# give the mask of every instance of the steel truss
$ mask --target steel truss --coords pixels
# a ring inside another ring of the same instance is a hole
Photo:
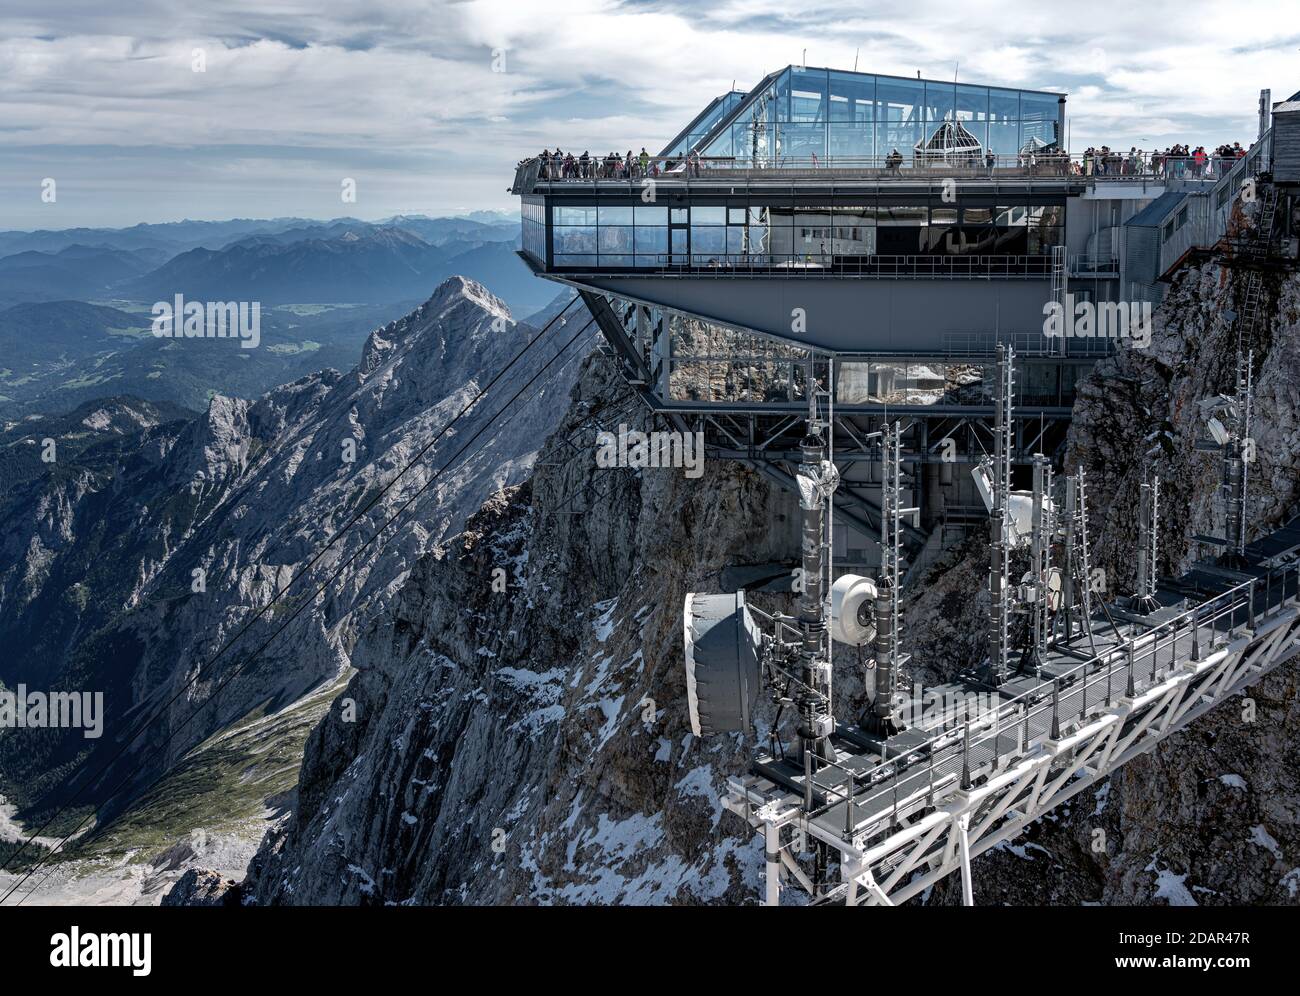
[[[899,761],[886,778],[854,794],[842,832],[802,805],[802,798],[758,774],[731,778],[724,805],[765,836],[767,860],[765,903],[779,904],[782,887],[796,887],[817,903],[842,902],[848,905],[898,905],[960,870],[965,904],[973,905],[970,860],[1017,835],[1035,821],[1300,653],[1300,609],[1297,605],[1297,568],[1283,570],[1280,578],[1252,579],[1142,634],[1112,646],[1068,675],[932,738],[928,750]],[[812,838],[839,854],[839,881],[815,883],[796,859]]]
[[[708,458],[737,460],[749,464],[782,487],[793,492],[808,401],[799,395],[808,363],[816,370],[815,382],[826,390],[831,358],[812,350],[777,344],[775,357],[754,357],[790,366],[784,381],[792,393],[785,401],[673,401],[671,388],[672,338],[668,312],[583,289],[580,294],[598,323],[629,385],[654,414],[679,431],[704,431]],[[991,398],[988,405],[930,405],[836,404],[834,422],[837,466],[881,460],[877,434],[887,422],[902,419],[910,438],[904,464],[975,464],[995,446],[992,431],[994,408]],[[1016,413],[1011,434],[1011,463],[1028,466],[1038,451],[1058,458],[1064,451],[1071,410],[1022,406]],[[849,479],[835,496],[836,516],[868,536],[879,531],[879,503],[857,492]],[[903,537],[912,551],[926,542],[926,532],[907,522]],[[924,506],[924,477],[917,474],[918,504]],[[724,359],[742,361],[747,358],[737,354]],[[751,332],[756,341],[768,341]]]

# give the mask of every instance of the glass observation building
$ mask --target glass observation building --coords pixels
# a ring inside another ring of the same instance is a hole
[[[817,160],[832,167],[838,161],[870,162],[896,154],[906,161],[925,155],[937,136],[954,135],[974,160],[991,153],[1001,160],[1062,144],[1065,98],[1063,94],[805,67],[790,66],[771,75],[742,99],[733,93],[719,99],[661,154],[668,156],[694,151],[702,157],[725,157],[742,164],[781,166],[784,162]]]
[[[831,166],[838,160],[861,161],[883,160],[895,153],[906,161],[923,154],[936,134],[956,132],[975,157],[990,153],[1003,159],[1061,145],[1066,95],[1034,90],[1009,90],[1005,88],[795,66],[788,66],[763,81],[689,145],[665,148],[663,156],[692,150],[705,157],[723,156],[754,165],[782,165],[783,161],[816,159]]]
[[[544,271],[559,273],[736,271],[877,276],[898,275],[1047,276],[1053,251],[1064,243],[1066,192],[1062,183],[1023,182],[1028,171],[1037,179],[1063,178],[1065,158],[1059,155],[1065,99],[1062,94],[791,66],[769,75],[747,94],[735,90],[715,98],[655,156],[655,190],[646,193],[646,177],[540,176],[515,187],[522,198],[523,250]],[[963,180],[959,197],[943,179]]]

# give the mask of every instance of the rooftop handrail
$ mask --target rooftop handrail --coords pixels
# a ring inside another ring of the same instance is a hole
[[[1011,255],[942,253],[926,254],[855,254],[851,253],[754,251],[747,253],[716,253],[697,251],[689,253],[634,253],[630,250],[614,252],[606,251],[600,255],[625,258],[634,262],[624,265],[597,262],[597,252],[562,254],[569,256],[591,256],[592,263],[558,262],[555,270],[579,269],[585,272],[604,272],[621,273],[630,270],[656,270],[671,273],[688,273],[694,276],[727,276],[742,273],[788,276],[838,276],[848,274],[883,276],[912,276],[987,277],[992,276],[1047,277],[1051,274],[1052,258],[1046,254]]]
[[[550,182],[584,182],[699,179],[716,173],[768,175],[838,170],[875,171],[885,176],[924,173],[964,177],[1009,176],[1074,177],[1085,181],[1220,180],[1258,145],[1231,158],[1210,153],[1200,157],[1144,150],[1103,154],[1086,152],[1028,151],[1012,154],[994,154],[979,150],[907,150],[880,155],[734,156],[631,156],[587,156],[534,156],[519,163],[517,181],[523,168],[536,164],[540,180]]]

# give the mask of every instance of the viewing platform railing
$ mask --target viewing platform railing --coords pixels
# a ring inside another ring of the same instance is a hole
[[[591,265],[562,261],[551,268],[553,272],[624,275],[631,273],[728,277],[739,275],[758,275],[772,277],[826,277],[849,276],[878,277],[926,277],[956,279],[979,278],[1047,279],[1051,275],[1053,259],[1050,255],[839,255],[816,253],[796,254],[724,254],[692,253],[686,260],[677,255],[625,253],[626,258],[637,260],[625,266],[599,262],[593,253]]]
[[[626,161],[589,160],[585,167],[576,160],[571,164],[564,159],[533,157],[518,164],[512,193],[531,192],[539,182],[575,184],[641,183],[646,180],[743,179],[852,176],[859,178],[952,178],[956,179],[1073,178],[1083,181],[1148,182],[1219,180],[1237,164],[1238,158],[1210,156],[1198,162],[1192,157],[1166,157],[1152,153],[1102,156],[1051,152],[995,156],[950,151],[892,156],[809,156],[669,158],[650,156],[644,162],[634,155],[630,169]]]

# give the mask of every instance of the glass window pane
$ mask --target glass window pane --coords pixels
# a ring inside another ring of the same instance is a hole
[[[989,92],[987,87],[966,85],[957,85],[956,90],[956,119],[965,122],[987,122],[989,110]]]
[[[635,209],[635,221],[637,225],[666,225],[668,221],[668,211],[667,207],[648,205],[637,205]]]
[[[691,247],[694,254],[706,253],[715,254],[721,254],[725,252],[726,246],[726,228],[721,226],[698,227],[694,225],[691,230]]]
[[[915,123],[921,120],[921,109],[924,99],[924,82],[892,78],[879,77],[877,81],[876,94],[876,121],[908,122]]]
[[[989,112],[990,120],[997,122],[1019,121],[1019,92],[995,88],[989,88]]]
[[[890,121],[876,124],[876,157],[880,161],[896,152],[903,157],[903,166],[912,165],[915,148],[922,138],[922,125],[918,122]]]
[[[668,249],[668,229],[664,227],[646,227],[638,226],[635,230],[635,249],[638,254],[645,253],[666,253]]]
[[[696,206],[691,207],[691,220],[693,225],[710,224],[726,224],[726,208],[721,206]]]
[[[688,208],[672,208],[670,211],[670,218],[672,223],[677,224],[686,224],[688,221]]]
[[[788,205],[774,205],[769,208],[769,212],[770,224],[774,227],[787,228],[794,224],[794,219],[795,209]]]
[[[829,127],[828,155],[831,160],[847,159],[852,160],[870,160],[874,154],[874,131],[870,123],[833,123]]]
[[[870,122],[874,120],[875,77],[871,75],[832,71],[829,76],[829,117],[832,122]]]
[[[728,222],[731,224],[744,224],[746,220],[747,212],[745,208],[741,207],[730,207],[728,210]]]
[[[633,208],[629,206],[601,206],[599,210],[599,224],[603,226],[608,225],[631,225],[633,221]]]
[[[954,113],[955,84],[927,82],[925,86],[925,117],[927,122],[941,122],[952,118]]]
[[[879,225],[902,225],[917,226],[925,224],[927,220],[927,208],[923,206],[893,205],[891,206],[880,206],[878,219]]]
[[[790,74],[790,109],[789,120],[794,122],[823,123],[827,120],[827,71],[802,68],[794,68]]]
[[[992,121],[988,127],[988,141],[987,148],[999,157],[1013,157],[1017,155],[1020,147],[1019,138],[1019,123],[1015,121]]]
[[[978,121],[968,120],[960,122],[961,128],[968,133],[979,143],[981,154],[988,148],[988,125],[987,121]]]
[[[633,229],[628,226],[602,226],[599,230],[599,250],[601,254],[614,252],[621,253],[631,252],[633,248]]]
[[[595,225],[597,218],[597,210],[595,206],[558,206],[553,209],[554,225]]]
[[[781,126],[778,131],[778,149],[781,162],[810,162],[814,156],[821,161],[825,156],[826,128],[825,124],[811,125],[790,124]]]
[[[1022,92],[1020,96],[1020,107],[1019,118],[1023,121],[1033,121],[1042,122],[1058,120],[1059,99],[1056,95]]]
[[[1020,135],[1020,148],[1022,152],[1029,153],[1042,149],[1057,142],[1057,121],[1026,122],[1022,121]]]
[[[592,226],[572,226],[570,227],[557,227],[553,229],[554,252],[557,254],[592,253],[596,251],[596,228]]]

